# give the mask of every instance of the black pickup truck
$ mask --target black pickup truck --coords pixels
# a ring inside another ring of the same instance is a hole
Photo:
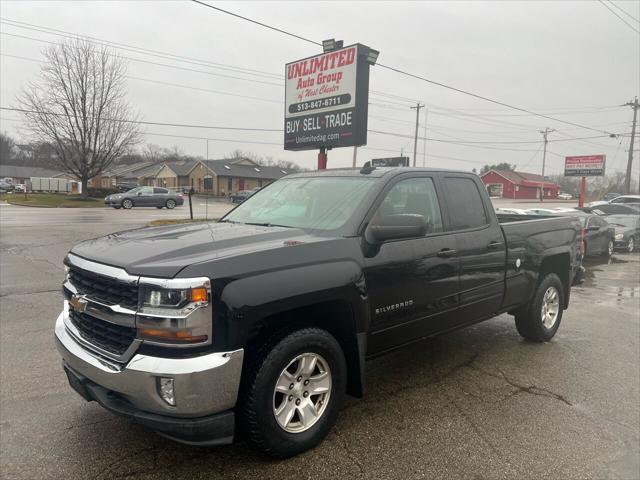
[[[55,338],[70,385],[88,401],[97,401],[108,410],[135,419],[163,435],[193,445],[229,444],[238,430],[262,451],[279,458],[297,454],[319,443],[334,423],[345,395],[364,395],[366,359],[419,340],[479,322],[505,312],[513,314],[518,332],[529,341],[548,342],[556,332],[569,302],[571,281],[580,265],[581,222],[569,217],[498,221],[480,178],[465,172],[406,168],[364,168],[289,175],[256,193],[218,221],[137,229],[86,241],[74,247],[65,259],[64,307],[56,323]]]

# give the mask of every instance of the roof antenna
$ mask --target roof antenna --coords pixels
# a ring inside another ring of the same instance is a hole
[[[369,161],[368,160],[360,170],[360,173],[363,174],[370,174],[376,167],[371,165],[371,162]]]

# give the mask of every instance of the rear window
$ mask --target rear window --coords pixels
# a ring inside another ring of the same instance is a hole
[[[451,225],[450,230],[461,230],[482,227],[489,223],[481,195],[475,182],[471,178],[455,177],[446,177],[445,183],[447,194],[448,207]]]

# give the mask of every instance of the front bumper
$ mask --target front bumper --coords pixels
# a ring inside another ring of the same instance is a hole
[[[55,339],[57,348],[62,356],[65,369],[73,374],[83,385],[87,385],[88,395],[83,395],[69,378],[73,387],[88,400],[96,400],[107,409],[133,418],[173,438],[194,443],[203,443],[204,435],[200,428],[186,426],[197,424],[218,424],[219,420],[211,421],[214,414],[226,413],[223,425],[227,425],[229,413],[233,418],[233,412],[227,412],[235,406],[240,380],[244,351],[220,352],[185,358],[167,358],[136,354],[124,365],[105,358],[86,349],[78,342],[64,325],[64,311],[56,320]],[[174,378],[175,406],[168,405],[158,394],[158,377],[169,377]],[[213,438],[228,433],[228,428],[222,432],[210,432]],[[187,440],[194,428],[198,431],[195,439]],[[184,427],[185,439],[178,434]],[[170,429],[162,428],[163,424],[170,425]]]

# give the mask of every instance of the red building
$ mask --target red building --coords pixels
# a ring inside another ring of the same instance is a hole
[[[490,196],[515,199],[539,199],[542,191],[545,199],[556,199],[560,188],[556,183],[544,179],[541,175],[512,171],[505,171],[491,170],[481,175],[482,180]]]

